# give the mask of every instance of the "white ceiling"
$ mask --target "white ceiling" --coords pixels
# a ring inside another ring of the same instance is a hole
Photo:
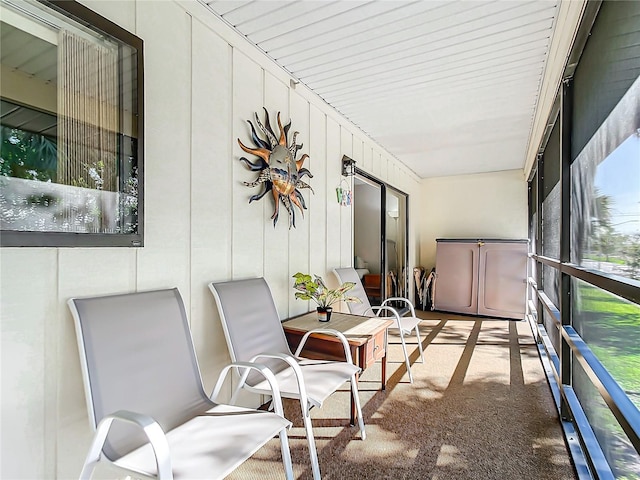
[[[523,169],[560,0],[437,1],[423,0],[414,1],[396,0],[368,1],[343,0],[269,1],[265,0],[239,1],[214,0],[206,2],[214,12],[421,177]]]

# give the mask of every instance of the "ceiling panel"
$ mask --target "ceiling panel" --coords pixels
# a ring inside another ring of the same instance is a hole
[[[298,42],[290,43],[292,38],[297,37],[298,41],[305,39],[314,34],[324,34],[323,28],[335,28],[334,21],[341,15],[358,9],[362,2],[348,1],[326,2],[310,1],[296,2],[293,6],[298,10],[303,6],[308,7],[307,11],[300,15],[291,15],[288,9],[276,12],[281,20],[273,24],[262,22],[262,18],[257,20],[263,23],[263,29],[248,37],[253,43],[261,43],[264,48],[274,49],[283,47],[298,46]],[[314,24],[311,28],[308,19],[314,17]]]
[[[316,18],[325,18],[345,10],[349,7],[343,3],[337,2],[318,2],[305,1],[292,4],[281,10],[272,11],[265,15],[259,18],[252,17],[243,23],[236,23],[236,28],[242,28],[243,32],[254,42],[261,42],[276,37],[284,32],[304,28],[307,22],[306,17],[311,14]]]
[[[219,1],[212,1],[208,2],[209,6],[217,13],[221,15],[229,13],[244,6],[255,2],[251,1],[229,0],[231,1],[223,0]]]
[[[54,84],[57,83],[57,50],[56,46],[35,36],[29,34],[5,22],[1,22],[0,28],[2,47],[0,51],[1,57],[1,63],[13,69]],[[24,52],[30,53],[26,56]]]
[[[417,2],[406,5],[402,3],[395,8],[370,18],[365,22],[356,22],[359,28],[332,28],[306,40],[277,49],[273,49],[268,53],[281,62],[293,65],[297,62],[304,61],[321,54],[334,51],[339,51],[344,47],[344,43],[347,38],[351,48],[380,39],[387,35],[409,27],[408,23],[417,21],[415,19],[425,12],[434,10],[436,2]]]
[[[288,1],[255,0],[251,2],[217,1],[207,2],[211,10],[346,117],[421,177],[524,168],[526,151],[559,7],[559,0],[435,1],[382,0],[378,1]]]

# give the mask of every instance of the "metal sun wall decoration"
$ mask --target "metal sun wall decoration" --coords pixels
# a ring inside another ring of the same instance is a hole
[[[251,138],[257,148],[250,148],[244,145],[238,137],[237,141],[243,151],[257,156],[258,160],[254,163],[244,157],[238,159],[246,164],[251,171],[260,172],[256,180],[252,182],[243,182],[246,186],[253,187],[263,184],[265,189],[260,193],[250,197],[249,203],[260,199],[271,191],[274,201],[274,211],[271,217],[275,228],[278,218],[280,201],[284,205],[289,215],[289,228],[295,227],[295,212],[292,205],[297,206],[303,215],[306,205],[300,189],[308,188],[313,192],[311,186],[301,180],[305,175],[314,178],[307,168],[302,168],[304,160],[309,157],[305,153],[297,162],[295,159],[297,152],[303,145],[296,145],[296,138],[299,132],[294,132],[290,146],[287,137],[291,125],[291,121],[283,127],[280,118],[280,111],[277,115],[277,119],[280,135],[278,140],[270,125],[267,109],[263,108],[265,114],[264,124],[260,122],[257,112],[255,114],[255,120],[258,127],[265,137],[266,141],[259,137],[253,124],[250,120],[247,121],[251,128]]]

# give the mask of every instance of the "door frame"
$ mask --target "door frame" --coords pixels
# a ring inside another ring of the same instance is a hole
[[[387,255],[386,250],[386,226],[387,228],[386,215],[387,189],[405,197],[404,221],[404,258],[405,274],[403,280],[404,284],[405,296],[409,299],[410,276],[408,270],[409,248],[409,239],[408,235],[409,229],[409,194],[389,184],[356,166],[355,169],[355,177],[359,176],[380,187],[380,251],[381,253],[380,262],[382,274],[381,281],[382,299],[388,298],[388,294],[386,284],[387,266],[386,259]],[[354,226],[357,219],[354,214]],[[352,239],[352,245],[355,245],[355,239]],[[355,226],[352,233],[355,236]],[[356,253],[353,251],[352,256]]]

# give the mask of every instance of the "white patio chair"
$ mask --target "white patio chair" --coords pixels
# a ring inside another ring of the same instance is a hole
[[[358,393],[356,375],[361,369],[353,364],[347,339],[342,333],[329,329],[312,330],[304,335],[294,355],[292,354],[287,342],[269,286],[263,278],[209,284],[217,304],[232,361],[259,361],[269,367],[275,374],[282,397],[299,399],[307,436],[314,480],[321,478],[309,410],[314,406],[318,407],[346,381],[350,381],[362,439],[366,436]],[[309,336],[318,332],[338,337],[343,345],[346,361],[324,361],[304,359],[299,356]],[[261,394],[269,394],[266,383],[252,372],[245,372],[239,382],[235,394],[242,388]]]
[[[334,271],[339,283],[348,282],[356,283],[349,295],[360,299],[361,303],[350,302],[346,303],[351,314],[367,316],[372,314],[378,316],[387,316],[395,321],[395,325],[390,327],[398,330],[405,359],[406,366],[411,384],[413,381],[413,377],[412,373],[404,336],[415,330],[417,340],[421,363],[424,363],[423,349],[418,326],[421,320],[416,317],[414,306],[411,301],[402,297],[393,297],[385,299],[380,306],[371,306],[359,276],[354,268],[336,268]],[[392,302],[401,302],[404,306],[401,308],[394,307]]]
[[[80,479],[89,479],[98,463],[105,461],[138,474],[165,479],[224,478],[272,438],[279,433],[286,479],[294,479],[286,430],[292,423],[285,419],[275,377],[265,366],[256,364],[229,365],[224,368],[210,398],[205,394],[183,303],[177,288],[153,291],[88,298],[72,298],[68,303],[74,317],[89,416],[95,435],[80,475]],[[275,413],[213,403],[231,367],[250,370],[265,377],[272,386]]]

